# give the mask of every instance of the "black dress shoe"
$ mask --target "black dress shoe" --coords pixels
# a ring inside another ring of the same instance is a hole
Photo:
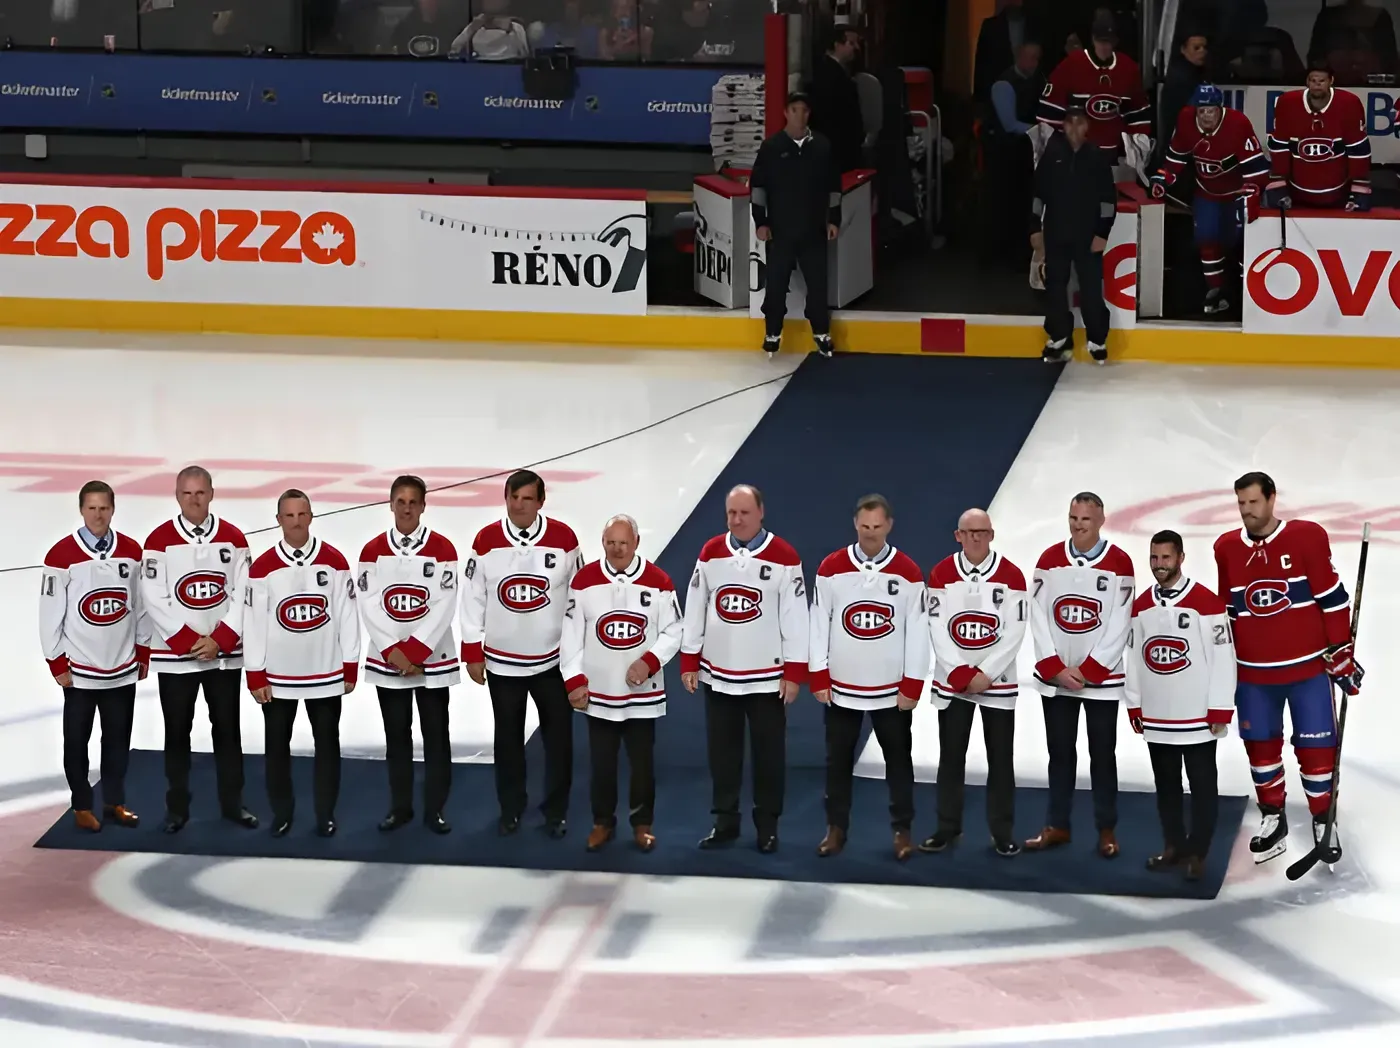
[[[318,821],[316,832],[317,836],[324,838],[329,838],[334,836],[337,828],[334,819],[327,819]]]
[[[378,829],[382,832],[389,832],[397,829],[409,823],[413,817],[413,812],[406,812],[391,811],[378,825]]]
[[[447,822],[440,813],[424,817],[424,825],[433,832],[440,835],[444,835],[450,833],[452,828],[450,823]]]
[[[738,829],[723,829],[719,827],[714,827],[705,838],[700,841],[698,846],[702,849],[714,849],[728,846],[738,839],[740,834]]]
[[[758,843],[758,849],[760,853],[767,854],[771,854],[777,851],[779,846],[779,839],[775,832],[772,834],[760,835]]]
[[[560,819],[556,820],[548,820],[545,825],[544,830],[547,836],[556,840],[564,838],[567,832],[566,820]]]
[[[166,812],[161,828],[162,832],[168,834],[174,834],[179,832],[188,823],[188,815]]]
[[[286,836],[290,831],[292,827],[292,819],[287,819],[283,821],[274,821],[271,831],[271,836],[275,838],[281,838]]]
[[[260,823],[255,815],[245,807],[240,808],[222,813],[224,818],[246,829],[256,829]]]
[[[498,834],[501,836],[509,836],[515,834],[520,829],[520,817],[502,815],[498,822]]]

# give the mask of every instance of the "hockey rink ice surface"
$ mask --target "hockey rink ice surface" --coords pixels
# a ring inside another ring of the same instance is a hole
[[[1363,520],[1375,526],[1358,655],[1368,672],[1363,695],[1352,703],[1343,759],[1343,863],[1289,884],[1283,869],[1312,843],[1294,765],[1287,757],[1293,834],[1286,857],[1255,868],[1243,844],[1258,822],[1250,809],[1221,896],[1208,902],[808,884],[34,850],[30,845],[67,806],[60,765],[60,697],[37,650],[35,571],[0,573],[0,659],[7,680],[0,702],[0,1044],[21,1048],[136,1045],[332,1045],[598,1048],[607,1045],[839,1048],[1003,1044],[1163,1046],[1246,1044],[1336,1048],[1400,1043],[1400,864],[1396,626],[1400,626],[1400,373],[1070,365],[991,507],[1000,550],[1029,571],[1041,549],[1063,538],[1068,495],[1096,489],[1109,506],[1108,535],[1131,553],[1145,586],[1147,537],[1162,526],[1184,532],[1188,573],[1214,586],[1210,541],[1237,521],[1229,483],[1245,469],[1267,469],[1282,487],[1281,516],[1311,516],[1331,531],[1338,570],[1351,589]],[[484,347],[467,360],[421,345],[389,359],[386,345],[213,337],[151,338],[7,333],[0,349],[0,568],[30,565],[76,523],[75,490],[93,476],[118,488],[116,527],[139,538],[174,512],[171,478],[180,465],[199,460],[215,474],[215,511],[247,530],[272,525],[274,496],[295,477],[319,476],[318,514],[386,496],[389,479],[408,468],[438,485],[560,455],[794,368],[797,356]],[[547,512],[573,524],[592,559],[602,521],[621,511],[640,520],[643,555],[655,557],[781,390],[781,381],[732,397],[637,435],[552,462]],[[500,514],[499,479],[431,496],[425,521],[464,548],[478,527]],[[457,760],[490,760],[490,710],[484,691],[466,682],[453,693],[453,742]],[[383,755],[378,706],[363,688],[345,704],[342,734],[346,754]],[[351,554],[391,519],[381,506],[318,519],[316,533]],[[1023,697],[1017,735],[1017,780],[1044,784],[1044,740],[1038,702]],[[1146,748],[1123,721],[1118,753],[1123,789],[1151,789]],[[140,687],[133,746],[159,749],[163,732],[153,679]],[[1220,747],[1222,792],[1251,792],[1244,752],[1234,736]],[[936,764],[936,718],[922,705],[915,716],[917,758],[925,774]],[[251,700],[244,710],[244,749],[261,748],[262,720]],[[974,733],[968,779],[983,775],[980,733]],[[921,791],[918,831],[928,832],[932,795]],[[196,717],[195,749],[210,749],[207,719]],[[296,746],[309,753],[307,722],[299,718]],[[680,1028],[674,1015],[707,1016]]]

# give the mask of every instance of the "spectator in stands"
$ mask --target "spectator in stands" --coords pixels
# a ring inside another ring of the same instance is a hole
[[[564,0],[558,8],[558,17],[543,23],[532,23],[530,27],[530,38],[535,47],[541,49],[570,48],[578,58],[593,59],[598,57],[600,19],[586,9],[583,0]]]
[[[415,6],[394,26],[391,36],[391,50],[396,54],[418,57],[435,57],[447,55],[452,42],[470,20],[468,4],[455,0],[416,0]]]
[[[668,8],[659,14],[654,54],[659,61],[711,61],[732,59],[736,49],[736,43],[727,8],[718,9],[708,0],[683,0],[680,9]]]
[[[1176,53],[1170,59],[1160,96],[1157,126],[1158,158],[1164,153],[1165,145],[1175,130],[1180,113],[1190,102],[1198,85],[1209,81],[1207,62],[1209,56],[1208,39],[1204,33],[1191,29],[1182,37]]]
[[[1398,72],[1396,35],[1392,17],[1387,11],[1364,0],[1344,0],[1340,5],[1323,7],[1318,13],[1312,32],[1309,55],[1326,62],[1335,72],[1339,84],[1352,86],[1366,85],[1369,74],[1394,74]]]
[[[990,87],[991,109],[984,121],[982,141],[985,169],[984,198],[986,235],[980,242],[984,263],[994,261],[1024,270],[1027,263],[1025,218],[1033,195],[1034,151],[1028,134],[1036,125],[1036,109],[1047,80],[1040,70],[1042,53],[1040,43],[1025,39],[1017,48],[1015,61]]]
[[[474,59],[485,61],[503,61],[522,60],[531,53],[525,25],[507,12],[508,0],[479,0],[483,9],[452,42],[450,52],[454,55],[466,52]]]
[[[860,36],[856,30],[846,25],[838,25],[832,29],[824,53],[815,64],[807,95],[811,108],[811,129],[828,139],[838,168],[843,172],[863,167],[863,145],[865,134],[859,94],[851,75],[851,68],[860,49]]]
[[[632,61],[651,59],[653,52],[653,29],[649,26],[641,24],[638,0],[613,0],[608,20],[599,31],[598,40],[599,58],[608,61]]]
[[[983,20],[979,33],[974,66],[974,101],[987,102],[993,85],[1016,61],[1022,44],[1028,41],[1041,39],[1040,28],[1034,12],[1027,12],[1022,0],[997,0],[996,14]]]

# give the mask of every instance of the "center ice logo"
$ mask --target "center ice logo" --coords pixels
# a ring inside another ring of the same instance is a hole
[[[1145,641],[1143,645],[1144,662],[1148,669],[1158,674],[1167,675],[1182,671],[1192,664],[1188,656],[1189,644],[1184,638],[1172,636],[1155,636]]]
[[[382,595],[382,604],[387,615],[396,622],[410,622],[424,617],[428,611],[429,592],[426,587],[405,583],[397,583],[384,588]]]
[[[966,650],[982,650],[995,644],[999,638],[1000,620],[996,614],[982,611],[966,610],[951,616],[948,625],[949,635],[958,646]]]
[[[511,612],[526,613],[541,609],[550,603],[548,578],[536,575],[519,574],[505,577],[498,585],[497,596],[502,606]]]
[[[605,647],[614,650],[626,650],[640,646],[646,638],[647,617],[641,613],[623,610],[613,610],[605,613],[598,618],[595,627],[596,637]]]
[[[122,620],[128,613],[128,596],[126,590],[119,588],[103,588],[88,593],[80,600],[78,608],[81,619],[94,626],[111,626]]]
[[[1281,613],[1292,606],[1287,582],[1280,580],[1256,580],[1248,585],[1244,592],[1244,601],[1246,608],[1251,615],[1266,617]]]
[[[202,570],[189,573],[178,580],[174,588],[174,595],[179,603],[193,610],[199,611],[212,609],[224,602],[226,581],[223,573],[212,571]]]
[[[1071,594],[1059,597],[1053,604],[1053,616],[1060,629],[1067,633],[1078,634],[1091,632],[1100,626],[1101,602],[1093,598]]]
[[[294,633],[309,632],[319,628],[329,621],[327,597],[319,594],[297,594],[283,599],[277,606],[275,614],[279,625],[284,629]]]
[[[861,601],[848,606],[842,617],[842,625],[846,632],[857,640],[873,640],[886,636],[896,630],[893,619],[894,611],[892,605],[871,601]]]
[[[749,622],[759,617],[761,613],[762,591],[756,588],[734,584],[720,586],[715,594],[714,603],[717,616],[725,623],[738,624]]]

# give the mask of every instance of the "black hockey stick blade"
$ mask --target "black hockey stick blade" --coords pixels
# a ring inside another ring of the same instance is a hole
[[[1280,205],[1279,209],[1280,223],[1280,249],[1287,249],[1287,209]]]
[[[1343,692],[1337,720],[1337,736],[1330,795],[1330,802],[1321,842],[1316,844],[1309,852],[1287,868],[1286,875],[1290,881],[1296,881],[1305,875],[1322,860],[1327,850],[1325,846],[1331,839],[1336,820],[1339,790],[1339,775],[1348,704],[1348,696]],[[1354,645],[1358,630],[1369,544],[1370,528],[1369,522],[1363,525],[1362,541],[1358,564],[1358,574],[1354,591],[1351,636]]]

